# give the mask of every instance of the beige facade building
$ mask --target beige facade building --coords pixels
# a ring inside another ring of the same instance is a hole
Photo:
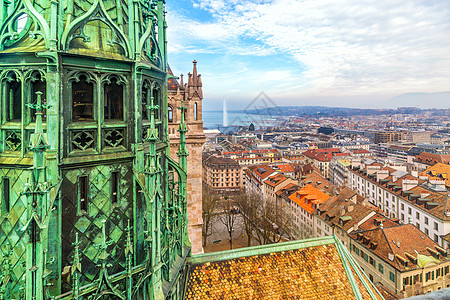
[[[203,133],[202,106],[203,94],[201,76],[197,74],[196,61],[194,61],[193,72],[188,74],[188,83],[184,84],[182,75],[179,83],[176,79],[169,79],[168,88],[168,109],[167,116],[169,123],[169,135],[171,147],[171,157],[178,162],[177,151],[179,144],[179,135],[178,130],[181,119],[181,109],[182,101],[187,110],[185,113],[185,118],[188,130],[186,137],[187,147],[189,154],[188,159],[187,200],[188,222],[188,230],[192,245],[192,253],[202,253],[202,247],[202,163],[202,147],[205,142],[205,137]],[[171,70],[168,71],[173,75]]]
[[[425,181],[400,170],[400,171],[388,166],[384,166],[372,161],[369,166],[362,162],[352,161],[352,167],[349,167],[348,186],[364,197],[372,204],[377,207],[388,217],[392,219],[399,219],[399,223],[406,224],[412,222],[429,237],[442,247],[447,247],[443,242],[442,237],[450,233],[450,204],[445,193],[437,192],[429,189],[424,185]]]
[[[402,139],[402,134],[401,132],[391,131],[376,131],[378,132],[374,132],[374,143],[376,144],[383,143],[396,142]]]
[[[363,198],[347,187],[342,187],[336,196],[332,197],[315,210],[316,236],[324,236],[334,234],[340,239],[373,283],[379,284],[385,289],[399,298],[404,298],[431,292],[437,290],[446,288],[450,286],[450,262],[447,251],[441,247],[412,224],[400,225],[379,213],[377,209],[366,202]]]
[[[265,187],[264,189],[265,195],[265,201],[269,201],[270,203],[277,204],[276,197],[277,197],[276,193],[283,188],[292,183],[297,183],[298,181],[291,178],[287,177],[283,174],[279,173],[276,174],[269,177],[263,182]]]
[[[212,190],[219,194],[239,192],[242,188],[243,181],[242,177],[243,175],[241,166],[235,161],[229,158],[217,157],[213,155],[207,156],[207,153],[203,159],[203,183],[205,184]]]
[[[251,166],[244,170],[243,177],[243,182],[246,193],[253,193],[260,196],[262,201],[264,200],[265,192],[265,187],[264,182],[268,177],[277,173],[274,169],[271,168],[267,165],[262,165],[258,166]]]
[[[430,143],[431,141],[431,135],[429,132],[423,131],[410,131],[403,134],[403,138],[405,141],[417,143]]]
[[[278,163],[282,162],[282,158],[276,149],[264,150],[247,150],[243,151],[225,152],[221,155],[236,160],[240,165],[245,166],[249,166],[263,164]]]
[[[445,250],[424,234],[412,224],[388,227],[384,227],[383,223],[379,223],[378,228],[357,233],[350,234],[351,241],[349,247],[353,256],[372,282],[381,284],[388,290],[400,298],[405,298],[430,292],[450,287],[450,260]]]

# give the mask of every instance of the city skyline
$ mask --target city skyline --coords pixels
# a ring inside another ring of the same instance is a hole
[[[169,61],[176,76],[187,71],[192,60],[197,59],[205,88],[205,110],[219,110],[224,96],[228,99],[229,109],[242,109],[263,90],[279,105],[315,105],[372,108],[391,108],[401,106],[416,106],[422,108],[446,108],[445,103],[449,97],[450,59],[446,53],[450,52],[450,22],[447,17],[450,11],[450,2],[436,1],[431,4],[423,1],[411,1],[407,3],[367,1],[363,3],[324,1],[319,2],[283,0],[265,1],[240,1],[183,0],[168,3]]]

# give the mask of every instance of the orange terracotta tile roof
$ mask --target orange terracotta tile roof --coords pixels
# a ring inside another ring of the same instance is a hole
[[[288,198],[294,202],[308,212],[312,214],[316,208],[312,205],[319,205],[332,197],[319,190],[312,185],[308,184],[295,193],[294,193]]]
[[[355,154],[358,154],[371,153],[370,151],[363,149],[356,149],[354,150],[351,151]]]
[[[385,217],[379,213],[376,213],[376,214],[360,225],[359,226],[360,229],[364,231],[372,230],[373,229],[380,228],[381,224],[383,224],[383,228],[387,228],[392,227],[400,225],[396,223]]]
[[[355,299],[355,293],[351,286],[352,281],[364,299],[372,299],[370,293],[377,299],[382,299],[375,287],[365,278],[358,275],[349,263],[350,255],[342,244],[334,236],[314,239],[260,246],[193,256],[189,261],[189,271],[185,299],[189,300],[220,299],[343,299]],[[369,291],[364,287],[363,281],[369,286]]]
[[[428,167],[427,169],[419,174],[419,176],[425,176],[430,180],[438,180],[445,181],[445,185],[450,188],[450,165],[441,163],[438,163],[433,166]]]
[[[290,164],[283,164],[281,165],[277,165],[276,168],[277,168],[281,171],[279,172],[285,173],[289,173],[294,172],[294,167]]]
[[[356,241],[361,245],[363,240],[369,240],[376,243],[376,248],[371,250],[371,251],[395,268],[400,271],[405,271],[422,268],[422,266],[414,264],[408,256],[415,258],[417,258],[421,255],[427,257],[432,257],[432,251],[438,252],[439,246],[432,240],[413,225],[411,224],[406,224],[382,229],[378,228],[373,230],[365,231],[361,233],[351,233],[350,237]],[[437,262],[446,261],[449,259],[440,255]],[[402,258],[408,260],[408,264],[406,267],[402,262]],[[368,250],[370,242],[369,244],[365,245]],[[358,239],[358,235],[361,237]],[[416,262],[420,264],[420,261]],[[389,258],[391,254],[391,259]]]
[[[274,187],[280,184],[289,178],[287,178],[287,177],[282,174],[276,174],[267,178],[264,182],[265,183],[270,186]]]
[[[320,205],[314,213],[315,214],[319,215],[319,218],[327,222],[331,225],[340,227],[346,231],[350,230],[353,226],[369,215],[373,211],[372,206],[365,205],[363,204],[364,198],[360,196],[354,191],[345,186],[338,189],[338,194],[332,197]],[[340,217],[346,217],[346,221],[340,224]]]
[[[258,166],[252,166],[248,168],[252,174],[253,173],[254,173],[262,179],[266,178],[268,176],[274,172],[275,172],[273,169],[266,165],[260,165]]]
[[[388,290],[380,283],[376,283],[375,285],[377,289],[383,297],[386,300],[396,300],[400,298],[398,296],[393,294]]]
[[[319,161],[328,162],[335,156],[347,156],[350,154],[346,153],[342,153],[336,148],[331,148],[327,149],[313,149],[305,151],[303,154],[309,158],[314,159]]]
[[[437,154],[425,152],[423,152],[415,158],[414,161],[423,163],[429,165],[433,165],[437,163],[441,163],[448,164],[450,163],[450,154]]]
[[[289,184],[282,188],[278,191],[277,190],[276,195],[281,196],[283,194],[287,194],[289,196],[294,192],[298,190],[300,188],[297,184],[291,183],[289,183]]]
[[[311,173],[303,176],[305,176],[302,180],[302,182],[306,184],[309,183],[313,184],[315,187],[331,195],[333,193],[333,189],[335,188],[333,184],[323,177],[317,169],[313,169]]]

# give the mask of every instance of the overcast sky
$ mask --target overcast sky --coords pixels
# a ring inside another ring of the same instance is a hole
[[[432,93],[450,91],[450,0],[444,0],[304,0],[167,0],[169,62],[175,74],[186,73],[192,70],[192,60],[197,59],[204,86],[204,110],[221,109],[223,96],[227,98],[229,108],[243,108],[263,90],[278,105],[314,105],[364,107],[418,106],[424,108],[430,105],[450,108],[450,98],[440,96],[439,100],[423,103],[423,97],[411,98],[411,103],[394,103],[390,98],[407,93]]]

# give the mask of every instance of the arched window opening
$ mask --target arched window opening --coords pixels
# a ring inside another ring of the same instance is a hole
[[[173,122],[173,110],[171,106],[168,106],[168,122]]]
[[[88,82],[86,76],[82,75],[80,78],[79,82],[74,81],[72,84],[72,115],[73,121],[90,121],[94,120],[94,87],[92,82]]]
[[[150,89],[149,84],[146,80],[143,85],[142,88],[142,96],[141,100],[142,104],[142,119],[145,120],[149,120],[149,116],[147,108],[147,105],[151,104],[150,103]]]
[[[105,84],[104,91],[105,94],[104,99],[105,99],[104,106],[104,120],[123,120],[123,85],[119,85],[117,82],[117,78],[112,78],[110,84]]]
[[[153,95],[152,93],[154,104],[154,105],[158,105],[159,109],[155,111],[155,119],[160,119],[161,115],[160,113],[161,109],[161,102],[159,98],[159,90],[157,89],[153,89]]]
[[[7,82],[6,87],[6,96],[7,100],[6,111],[6,120],[12,122],[21,122],[22,111],[21,90],[21,82],[17,80],[16,74],[12,73]]]
[[[22,32],[26,25],[28,20],[28,15],[23,13],[24,14],[19,15],[15,21],[14,26],[13,26],[16,30],[18,34]]]
[[[197,103],[195,103],[194,106],[194,118],[196,122],[198,119],[198,110]]]
[[[46,98],[46,84],[41,77],[41,74],[37,73],[35,77],[31,80],[31,103],[36,105],[37,101],[37,92],[41,92],[42,94],[41,98],[42,104],[46,104],[47,103]],[[36,111],[34,108],[30,108],[30,111],[31,121],[35,121],[36,119]],[[44,108],[42,117],[44,121],[46,118],[46,111]]]

